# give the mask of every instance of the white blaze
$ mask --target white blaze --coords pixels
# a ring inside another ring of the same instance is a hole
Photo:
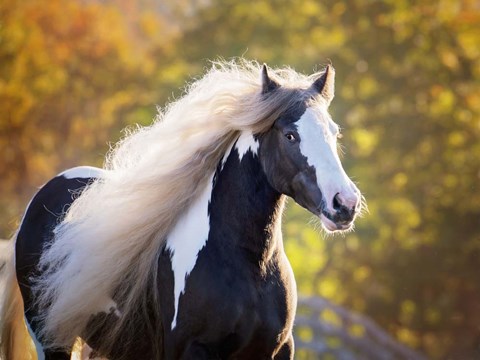
[[[326,109],[318,108],[308,108],[297,122],[298,132],[300,136],[300,151],[307,159],[308,164],[314,167],[316,172],[317,183],[324,196],[329,211],[333,211],[332,206],[334,196],[338,193],[353,192],[352,183],[345,172],[341,164],[336,147],[336,139],[338,127],[331,118]]]

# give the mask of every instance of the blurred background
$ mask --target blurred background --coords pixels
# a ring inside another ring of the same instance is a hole
[[[302,298],[297,325],[298,359],[375,358],[409,357],[394,353],[393,347],[405,345],[432,359],[480,359],[480,3],[476,0],[293,0],[213,0],[73,1],[9,0],[0,2],[0,239],[12,235],[30,198],[43,183],[65,168],[85,164],[101,166],[110,143],[121,137],[121,129],[130,124],[149,124],[160,106],[180,95],[186,82],[202,74],[210,59],[244,56],[275,67],[287,65],[307,74],[331,62],[337,70],[336,97],[330,109],[334,120],[343,128],[344,164],[348,174],[357,182],[368,202],[370,213],[358,220],[355,233],[324,237],[313,217],[290,201],[283,226],[286,247]],[[381,342],[393,346],[381,355]],[[375,340],[365,340],[373,330]]]

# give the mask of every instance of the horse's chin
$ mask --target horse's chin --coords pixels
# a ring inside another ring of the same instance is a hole
[[[320,217],[321,222],[323,227],[328,233],[341,232],[351,230],[353,227],[353,221],[348,224],[337,224],[325,216],[325,215],[321,214]]]

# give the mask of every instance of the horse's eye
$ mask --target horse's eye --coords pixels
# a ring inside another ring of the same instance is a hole
[[[291,133],[287,133],[286,135],[285,133],[285,137],[289,140],[287,141],[294,142],[296,141],[296,139],[295,135]]]

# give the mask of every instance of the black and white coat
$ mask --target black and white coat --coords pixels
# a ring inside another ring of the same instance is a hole
[[[100,354],[109,358],[152,359],[154,346],[162,348],[163,359],[292,359],[294,351],[292,331],[296,305],[296,288],[292,270],[284,251],[281,230],[281,217],[285,196],[290,196],[301,205],[320,217],[326,229],[332,231],[349,229],[360,206],[360,193],[344,172],[336,151],[337,126],[331,119],[326,109],[312,108],[306,96],[304,101],[300,102],[279,117],[270,130],[262,134],[242,133],[227,152],[201,195],[180,218],[168,237],[159,260],[158,283],[162,313],[162,324],[156,339],[149,338],[141,327],[136,333],[123,334],[116,348],[109,354]],[[52,232],[65,210],[74,200],[72,194],[77,193],[89,182],[105,175],[103,170],[80,166],[60,174],[41,188],[28,207],[16,239],[16,272],[25,306],[25,318],[36,345],[39,359],[69,359],[69,353],[63,350],[45,349],[37,335],[40,324],[36,321],[37,309],[31,287],[31,277],[41,271],[37,267],[43,249],[53,238]],[[106,317],[112,321],[123,315],[114,295],[105,302],[104,311],[92,315],[91,323]],[[101,340],[101,330],[84,338],[94,351]],[[316,86],[319,93],[328,81],[320,79]]]

